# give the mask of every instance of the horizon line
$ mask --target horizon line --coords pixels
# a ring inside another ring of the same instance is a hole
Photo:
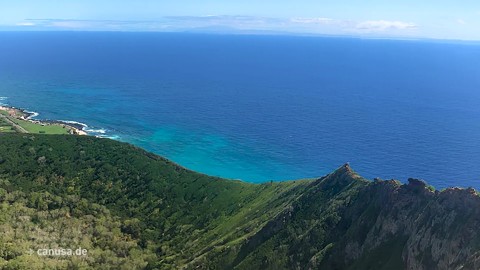
[[[57,29],[27,29],[23,30],[19,29],[2,29],[0,24],[0,33],[40,33],[44,32],[59,33],[136,33],[169,34],[187,34],[210,35],[241,36],[275,36],[296,37],[329,38],[361,39],[370,40],[381,40],[404,41],[427,41],[472,44],[480,44],[480,39],[441,38],[429,37],[413,37],[391,36],[378,36],[358,35],[336,34],[327,34],[303,32],[299,32],[285,31],[245,29],[239,30],[233,29],[229,32],[225,31],[202,31],[196,28],[181,30],[166,31],[152,30],[136,30],[92,29]]]

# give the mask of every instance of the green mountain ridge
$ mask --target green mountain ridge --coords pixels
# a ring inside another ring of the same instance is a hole
[[[254,184],[208,176],[190,171],[161,157],[125,143],[85,136],[14,134],[1,134],[0,139],[0,269],[480,269],[480,234],[476,232],[480,224],[480,198],[474,189],[451,188],[441,191],[436,191],[422,181],[411,178],[407,184],[392,180],[367,180],[356,174],[347,164],[328,175],[317,179]],[[87,257],[41,257],[26,251],[43,248],[68,247],[77,248],[79,246],[90,251]]]

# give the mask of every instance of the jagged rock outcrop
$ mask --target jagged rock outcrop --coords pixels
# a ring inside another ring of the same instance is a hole
[[[244,258],[242,263],[238,263],[233,266],[246,269],[246,265],[260,265],[268,270],[278,267],[293,269],[424,269],[479,269],[480,233],[475,229],[480,227],[480,198],[473,189],[464,189],[452,188],[441,192],[432,190],[425,182],[417,179],[409,179],[408,184],[403,185],[394,180],[369,182],[356,175],[348,165],[344,165],[332,174],[312,182],[299,199],[275,219],[270,222],[251,239],[255,244],[244,244],[243,249]],[[283,258],[283,263],[277,266],[259,255],[271,253]]]

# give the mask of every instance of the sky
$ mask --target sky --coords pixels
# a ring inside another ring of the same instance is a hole
[[[146,31],[173,32],[188,31],[234,33],[283,33],[377,37],[453,39],[462,40],[480,40],[480,0],[329,0],[240,0],[236,1],[220,0],[178,0],[172,1],[152,0],[0,0],[0,31]]]

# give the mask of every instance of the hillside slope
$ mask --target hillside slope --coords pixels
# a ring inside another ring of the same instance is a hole
[[[434,191],[421,181],[412,179],[406,186],[396,181],[368,181],[355,174],[347,164],[331,174],[318,179],[275,183],[253,184],[207,176],[187,170],[167,160],[125,143],[85,136],[4,134],[0,138],[0,202],[2,209],[0,224],[5,232],[0,239],[0,269],[62,269],[66,266],[82,269],[176,269],[180,268],[221,269],[473,269],[479,268],[480,234],[475,230],[480,224],[480,199],[474,190],[448,189],[442,192]],[[40,257],[25,253],[29,249],[80,246],[89,250],[88,257]],[[42,237],[31,237],[33,231]]]

